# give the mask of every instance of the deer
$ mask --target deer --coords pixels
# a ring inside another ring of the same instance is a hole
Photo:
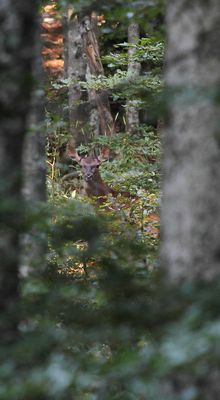
[[[120,192],[113,189],[104,182],[101,176],[99,171],[99,167],[101,163],[109,159],[109,152],[110,154],[109,148],[105,147],[102,148],[100,154],[97,156],[80,156],[77,152],[74,146],[70,143],[68,143],[66,149],[66,155],[70,158],[75,161],[80,165],[83,177],[84,189],[84,194],[91,198],[94,197],[99,197],[101,201],[104,201],[103,196],[105,197],[110,193],[113,197],[117,197],[120,194],[126,197],[130,197],[130,194],[127,192]]]

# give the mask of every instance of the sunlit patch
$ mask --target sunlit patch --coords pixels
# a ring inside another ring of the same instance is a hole
[[[56,70],[62,70],[64,65],[64,61],[63,60],[59,60],[55,59],[57,60],[47,60],[43,62],[43,65],[45,69]]]
[[[44,45],[42,52],[43,60],[43,67],[48,73],[58,77],[63,73],[64,66],[63,55],[63,34],[61,33],[62,27],[62,23],[59,17],[56,13],[56,4],[54,3],[43,7],[43,20],[41,25],[42,29],[42,33],[41,35]]]
[[[57,4],[50,4],[52,5],[47,5],[43,7],[43,12],[44,12],[48,13],[53,14],[55,13],[56,5]]]
[[[51,48],[44,47],[42,51],[42,55],[52,59],[56,59],[61,57],[62,53],[62,49],[60,48],[53,49]]]
[[[60,21],[58,20],[54,20],[54,18],[45,18],[42,23],[41,25],[43,29],[51,31],[52,30],[60,30],[62,27],[62,25]]]
[[[42,33],[42,35],[41,36],[44,41],[57,46],[59,45],[63,45],[63,35],[59,34],[46,33]]]

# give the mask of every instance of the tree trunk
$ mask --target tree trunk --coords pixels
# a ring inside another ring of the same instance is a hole
[[[1,225],[0,230],[1,234],[0,249],[1,264],[0,275],[0,309],[1,319],[0,333],[2,341],[13,341],[16,337],[19,318],[18,303],[18,296],[19,237],[24,223],[24,216],[21,192],[22,178],[22,149],[24,141],[28,111],[29,113],[32,84],[32,65],[36,26],[36,17],[38,2],[31,0],[21,0],[17,2],[10,0],[4,0],[0,6],[0,35],[2,39],[0,43],[0,62],[1,80],[0,103],[0,171]]]
[[[88,64],[87,75],[87,79],[91,79],[93,77],[98,77],[104,75],[104,71],[101,60],[99,46],[98,42],[97,23],[97,15],[92,15],[91,17],[87,16],[83,18],[81,27],[81,31],[83,39],[84,51],[87,57]],[[99,132],[103,135],[110,135],[115,132],[114,125],[114,121],[111,113],[107,90],[96,90],[90,89],[88,95],[89,93],[89,100],[91,108],[90,120],[93,127],[96,133]],[[98,127],[94,125],[98,122]]]
[[[33,89],[31,101],[31,108],[28,119],[28,131],[24,141],[23,158],[23,195],[29,210],[29,212],[36,212],[36,207],[42,204],[46,199],[46,187],[45,150],[45,136],[43,127],[44,113],[44,92],[41,85],[43,81],[43,76],[41,64],[42,62],[40,55],[41,49],[40,30],[38,29],[36,33],[33,67],[33,75],[35,82],[35,86]],[[46,238],[35,228],[33,228],[22,237],[22,251],[20,269],[20,274],[24,277],[31,272],[33,265],[42,266],[46,248]]]
[[[88,89],[88,100],[90,104],[89,122],[90,128],[90,133],[91,139],[100,135],[101,134],[100,129],[100,125],[99,110],[97,107],[97,100],[96,102],[97,96],[96,91],[92,89]],[[92,80],[93,76],[90,69],[89,64],[87,64],[86,75],[86,79],[87,83],[91,78]]]
[[[79,81],[89,81],[93,77],[97,77],[104,74],[103,67],[101,61],[99,47],[97,37],[97,18],[94,14],[92,17],[87,16],[79,17],[73,14],[73,9],[69,5],[67,8],[67,16],[65,48],[65,73],[70,80],[69,89],[69,109],[70,133],[75,142],[76,146],[83,142],[88,142],[89,136],[95,136],[99,134],[108,135],[114,133],[114,121],[110,109],[108,94],[106,90],[96,90],[90,89],[83,92]]]
[[[67,27],[66,31],[68,36],[67,37],[65,46],[66,48],[65,52],[67,59],[65,59],[67,66],[65,68],[67,75],[70,80],[69,89],[69,127],[70,133],[75,142],[76,146],[77,146],[83,142],[86,142],[85,129],[88,122],[88,112],[89,114],[87,96],[86,91],[82,92],[81,88],[80,81],[85,81],[86,69],[87,64],[84,52],[83,43],[81,33],[81,23],[76,15],[74,16],[72,7],[68,6],[67,14]]]
[[[138,132],[139,126],[139,112],[138,108],[135,104],[134,100],[128,100],[127,103],[126,113],[127,119],[127,130],[130,134],[134,134]],[[128,77],[132,79],[136,78],[140,75],[141,65],[140,63],[133,60],[136,51],[135,47],[130,47],[128,51],[129,58],[128,61]],[[128,30],[128,43],[132,45],[138,44],[137,43],[139,39],[139,26],[137,23],[133,23],[129,25]]]
[[[220,211],[219,204],[220,182],[220,108],[219,104],[220,60],[219,44],[220,40],[220,0],[212,0],[191,2],[184,0],[168,1],[167,12],[167,24],[168,42],[165,79],[169,94],[169,113],[164,134],[164,170],[162,220],[162,263],[169,273],[171,279],[211,279],[219,273],[220,257]]]

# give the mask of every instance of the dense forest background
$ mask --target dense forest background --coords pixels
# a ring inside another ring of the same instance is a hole
[[[123,400],[220,400],[220,326],[219,317],[220,209],[219,205],[220,167],[219,95],[220,73],[220,4],[218,0],[197,1],[127,0],[113,0],[105,4],[93,0],[63,1],[6,0],[0,4],[0,72],[1,80],[0,103],[0,230],[1,234],[0,303],[0,400]]]

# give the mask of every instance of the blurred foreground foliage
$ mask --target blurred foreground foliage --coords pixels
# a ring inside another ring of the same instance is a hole
[[[48,261],[43,273],[38,267],[25,279],[20,282],[21,302],[17,307],[20,314],[19,340],[8,349],[1,345],[0,354],[0,400],[48,399],[71,400],[162,399],[174,399],[189,400],[207,399],[207,384],[212,379],[215,386],[215,375],[219,368],[220,350],[219,295],[220,281],[209,284],[198,282],[194,284],[186,283],[177,286],[169,284],[161,269],[150,269],[146,267],[147,242],[141,239],[131,224],[122,224],[120,228],[112,215],[97,213],[92,205],[69,198],[58,204],[54,203],[46,210],[41,210],[38,215],[34,212],[35,222],[49,238]],[[171,397],[168,390],[170,381],[176,385],[176,395]],[[117,227],[112,235],[114,223]]]

